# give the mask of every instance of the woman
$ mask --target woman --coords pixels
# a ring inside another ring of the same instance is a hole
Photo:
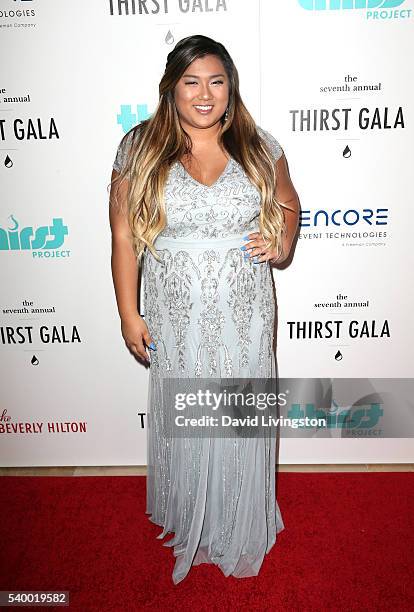
[[[286,260],[298,225],[298,198],[288,174],[285,156],[277,140],[253,121],[240,97],[237,70],[224,46],[207,37],[199,35],[183,38],[170,53],[159,88],[160,100],[154,114],[126,134],[118,147],[112,178],[110,217],[112,233],[112,270],[123,336],[130,351],[149,364],[147,510],[150,520],[164,529],[158,537],[174,532],[174,537],[163,545],[174,546],[175,564],[172,578],[175,585],[185,577],[193,564],[214,563],[227,575],[239,577],[257,575],[265,554],[270,550],[284,526],[275,495],[275,438],[196,437],[180,438],[173,435],[169,418],[174,409],[163,394],[162,382],[168,379],[255,378],[277,377],[272,338],[276,311],[270,264]],[[137,311],[137,267],[142,268],[144,319]]]

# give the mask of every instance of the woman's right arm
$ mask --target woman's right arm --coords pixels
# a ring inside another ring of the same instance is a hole
[[[111,264],[112,274],[119,315],[121,320],[121,331],[126,344],[131,352],[148,363],[149,359],[145,345],[149,346],[153,342],[147,326],[137,309],[138,291],[138,267],[136,258],[133,248],[132,235],[129,225],[127,214],[127,192],[128,184],[126,179],[117,185],[111,184],[109,218],[112,235],[112,247]],[[115,200],[115,192],[116,188],[119,207],[111,205]],[[118,171],[112,170],[112,181],[116,176]]]

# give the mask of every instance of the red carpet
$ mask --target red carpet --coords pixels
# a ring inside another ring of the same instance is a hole
[[[413,473],[280,473],[279,477],[278,498],[286,527],[279,535],[277,544],[266,557],[258,577],[239,579],[233,577],[225,578],[215,566],[202,565],[193,567],[184,581],[175,586],[171,579],[174,560],[171,550],[154,538],[162,529],[151,523],[145,515],[145,477],[2,477],[0,535],[1,575],[0,590],[70,590],[70,611],[107,611],[166,610],[177,607],[181,610],[245,610],[355,611],[414,611],[413,586]]]

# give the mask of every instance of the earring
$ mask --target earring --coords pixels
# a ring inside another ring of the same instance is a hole
[[[224,121],[226,122],[228,118],[228,108],[227,106],[224,117]]]

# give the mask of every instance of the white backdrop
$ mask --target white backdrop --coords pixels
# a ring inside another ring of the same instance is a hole
[[[89,465],[138,465],[146,463],[145,415],[148,372],[131,357],[122,340],[111,276],[107,186],[117,145],[125,132],[153,112],[158,100],[158,86],[168,53],[182,37],[200,32],[224,43],[239,69],[242,98],[258,124],[275,135],[284,149],[302,208],[301,233],[291,265],[275,272],[278,301],[278,361],[280,377],[412,378],[413,298],[411,232],[414,210],[411,192],[414,93],[412,68],[413,40],[412,1],[330,2],[256,0],[139,2],[92,0],[66,3],[49,0],[0,1],[0,30],[3,64],[0,82],[1,190],[0,244],[1,250],[1,352],[0,461],[2,466]],[[280,463],[412,462],[412,439],[297,439],[281,439]],[[342,320],[338,337],[302,335],[299,324]],[[367,320],[370,336],[349,337],[350,321],[360,331]],[[146,5],[148,13],[138,14],[138,7]]]

